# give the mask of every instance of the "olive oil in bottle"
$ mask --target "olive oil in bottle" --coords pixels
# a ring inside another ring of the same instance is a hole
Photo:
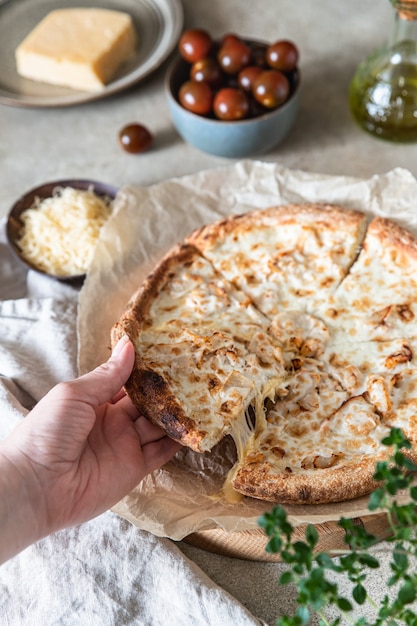
[[[359,64],[350,86],[349,102],[352,113],[357,122],[368,132],[384,139],[399,142],[417,142],[417,0],[393,0],[395,14],[391,40],[387,45],[373,53]]]

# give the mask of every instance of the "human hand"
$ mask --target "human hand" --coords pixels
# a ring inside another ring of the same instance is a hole
[[[165,436],[163,432],[140,415],[122,389],[131,372],[134,361],[134,347],[125,336],[118,343],[108,361],[91,372],[75,380],[59,384],[48,393],[0,446],[0,456],[9,461],[27,481],[26,490],[32,506],[34,519],[39,525],[38,535],[44,536],[61,528],[84,522],[106,510],[127,494],[143,477],[169,460],[181,446]]]

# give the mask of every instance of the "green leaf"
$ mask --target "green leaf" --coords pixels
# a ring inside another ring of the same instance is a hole
[[[287,572],[283,572],[279,578],[279,583],[283,585],[289,584],[293,582],[294,578],[292,572],[288,571]]]
[[[382,439],[382,444],[386,446],[396,446],[399,448],[411,448],[411,443],[403,433],[402,430],[396,427],[392,427],[390,433],[388,436]]]
[[[353,608],[351,603],[346,598],[340,597],[337,600],[337,605],[342,611],[346,612],[350,612]]]
[[[275,535],[278,531],[289,539],[293,531],[293,526],[288,521],[286,511],[280,506],[275,506],[271,512],[263,514],[258,520],[258,524],[265,532],[269,536]]]
[[[303,626],[309,622],[310,616],[310,612],[308,608],[304,606],[300,606],[297,610],[296,614],[299,619],[301,620],[300,623]]]
[[[402,455],[403,457],[402,464],[401,466],[407,470],[413,472],[417,471],[417,465],[408,457],[404,455]]]
[[[365,601],[367,597],[367,593],[365,587],[361,584],[357,584],[353,589],[352,591],[352,595],[357,604],[362,605]]]
[[[275,536],[271,538],[267,544],[266,549],[267,553],[278,553],[281,551],[282,545],[282,541],[281,537],[277,536]]]
[[[360,563],[369,567],[373,569],[376,569],[380,567],[380,563],[377,558],[367,553],[362,553],[359,558]]]
[[[343,569],[329,554],[325,552],[320,552],[322,553],[317,554],[316,559],[317,564],[327,569],[332,571],[339,572],[343,571]]]
[[[393,552],[393,560],[398,569],[405,571],[408,567],[408,558],[403,547],[400,545],[398,545]]]
[[[379,488],[374,491],[371,494],[369,498],[368,505],[368,509],[371,511],[375,510],[384,506],[385,494],[383,490],[384,489]]]
[[[398,597],[400,601],[404,604],[408,604],[412,602],[416,599],[416,590],[413,582],[409,580],[405,582],[405,583],[400,589],[398,593]]]
[[[318,541],[318,533],[315,527],[311,524],[309,524],[306,529],[306,540],[313,549],[316,545]]]

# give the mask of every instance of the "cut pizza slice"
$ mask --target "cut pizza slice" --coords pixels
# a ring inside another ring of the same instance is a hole
[[[270,501],[291,504],[314,504],[344,501],[370,492],[376,485],[373,477],[376,460],[387,458],[387,450],[381,443],[381,439],[389,433],[389,426],[382,422],[377,411],[363,396],[351,397],[336,387],[326,406],[322,406],[305,408],[308,399],[304,396],[294,398],[290,405],[278,403],[275,409],[268,415],[268,427],[255,442],[253,454],[238,462],[232,481],[234,489],[245,495]],[[315,393],[321,396],[324,389],[332,390],[331,382],[325,376],[315,388]]]
[[[162,260],[131,300],[124,314],[112,331],[113,344],[125,332],[133,342],[136,350],[135,370],[125,387],[134,403],[145,416],[163,428],[170,436],[197,451],[209,450],[227,434],[232,433],[239,448],[243,449],[255,429],[248,414],[249,408],[262,418],[264,401],[268,398],[274,399],[280,389],[285,393],[285,371],[282,351],[278,342],[269,337],[267,333],[269,322],[265,316],[256,309],[245,295],[240,293],[192,246],[184,245],[175,248]]]
[[[376,461],[388,458],[390,451],[381,443],[393,427],[401,428],[415,449],[417,442],[417,340],[401,340],[333,343],[329,340],[321,343],[321,347],[314,356],[306,358],[303,348],[308,338],[316,339],[324,330],[317,319],[312,333],[314,317],[307,322],[304,315],[297,323],[281,322],[280,327],[291,329],[304,327],[308,332],[304,339],[298,330],[299,355],[293,353],[293,360],[298,362],[298,369],[288,379],[288,393],[277,400],[266,416],[265,427],[258,432],[244,458],[238,460],[231,479],[233,488],[244,495],[289,504],[336,502],[366,494],[377,486],[373,478]],[[416,450],[407,453],[413,460],[417,460]]]
[[[233,488],[241,494],[270,501],[291,504],[316,504],[343,501],[367,494],[377,486],[373,477],[377,460],[387,460],[392,451],[381,443],[393,427],[400,428],[412,443],[414,449],[406,452],[413,461],[417,462],[417,369],[405,369],[388,379],[376,376],[369,380],[369,390],[354,396],[329,375],[318,371],[299,371],[292,379],[288,396],[278,401],[266,417],[267,425],[255,438],[246,456],[237,462],[231,480]]]
[[[349,273],[335,292],[317,309],[317,313],[327,326],[335,342],[342,341],[361,341],[373,339],[380,341],[398,338],[416,337],[417,325],[417,241],[411,233],[389,220],[376,217],[370,224],[359,255]]]
[[[228,218],[202,228],[192,234],[187,240],[199,249],[203,255],[211,261],[218,271],[250,297],[257,307],[270,318],[285,309],[313,312],[333,292],[343,279],[356,258],[366,230],[366,217],[362,213],[330,205],[306,204],[274,207]]]

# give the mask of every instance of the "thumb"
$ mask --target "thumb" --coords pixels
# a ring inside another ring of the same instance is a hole
[[[88,373],[69,383],[74,389],[74,396],[78,399],[84,401],[93,406],[98,406],[108,401],[110,401],[126,382],[130,375],[134,364],[135,358],[134,346],[126,335],[123,335],[117,343],[109,360]]]

